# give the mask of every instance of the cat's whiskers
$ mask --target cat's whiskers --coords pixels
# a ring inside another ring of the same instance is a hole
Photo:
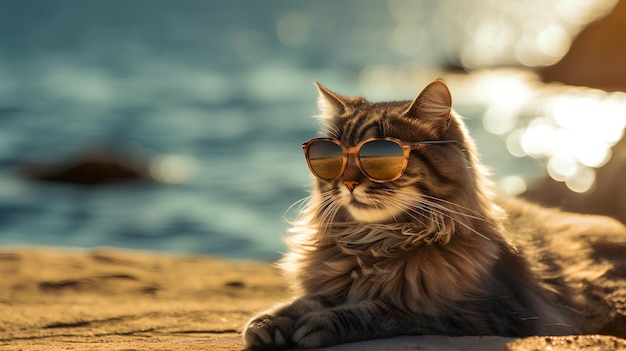
[[[312,195],[300,199],[291,204],[284,212],[282,217],[287,223],[292,224],[296,223],[302,216],[309,204],[313,197]],[[294,220],[290,220],[287,215],[293,210],[297,215]]]
[[[321,210],[319,224],[320,228],[324,231],[331,231],[334,220],[341,207],[339,203],[335,201],[333,194],[333,190],[322,193],[322,202],[320,205]]]
[[[446,213],[450,213],[465,217],[467,218],[474,219],[482,221],[486,221],[485,219],[481,218],[451,209],[444,206],[428,200],[421,200],[420,203],[432,209],[437,209],[441,211]]]
[[[433,233],[438,233],[437,228],[442,228],[442,224],[435,218],[443,216],[430,216],[425,213],[415,212],[418,215],[429,220],[430,226],[407,210],[407,206],[400,203],[395,199],[376,199],[380,202],[376,205],[377,209],[381,206],[385,208],[396,207],[416,221],[414,222],[400,222],[396,221],[389,223],[380,223],[336,222],[332,224],[334,229],[330,234],[335,240],[336,244],[344,251],[348,253],[357,250],[363,250],[367,247],[377,254],[390,255],[390,249],[394,247],[406,251],[413,247],[422,243],[432,243],[438,237],[428,238]],[[416,223],[422,224],[416,226]]]
[[[402,205],[406,207],[406,211],[414,212],[434,221],[438,226],[438,230],[442,232],[442,224],[445,228],[445,224],[433,218],[427,216],[416,210],[418,209],[429,212],[435,215],[443,216],[451,220],[452,224],[456,223],[485,239],[491,240],[479,232],[466,223],[462,222],[450,214],[454,214],[468,218],[487,222],[486,218],[478,217],[450,209],[442,205],[429,200],[416,198],[414,193],[410,192],[388,189],[398,195],[393,198]],[[466,209],[466,208],[448,201],[444,201],[457,206]],[[438,199],[435,197],[429,196],[431,198]]]
[[[452,216],[451,213],[460,216],[485,222],[491,222],[482,216],[479,217],[451,209],[435,202],[424,199],[417,199],[411,196],[405,204],[408,207],[418,206],[424,210],[436,211],[454,221],[478,235],[488,240],[490,240],[481,234],[469,225],[460,221]],[[449,201],[442,201],[463,209],[466,209],[471,212],[477,213],[464,207],[465,206],[458,205]],[[420,195],[422,196],[439,200],[438,198],[426,195]],[[396,193],[404,197],[401,191]],[[410,193],[408,194],[412,195],[414,194]]]
[[[307,196],[293,203],[285,212],[283,216],[284,219],[295,228],[302,228],[307,227],[311,220],[317,223],[315,230],[320,231],[327,231],[332,225],[333,220],[339,210],[340,206],[334,199],[333,190],[318,193],[319,201],[314,200],[315,196]],[[292,220],[285,218],[287,215],[295,206],[295,210],[298,214],[296,218]],[[296,230],[291,232],[298,232]],[[313,210],[317,208],[317,211]]]
[[[474,210],[451,201],[445,200],[438,197],[432,196],[425,194],[421,193],[417,196],[426,199],[419,202],[424,202],[430,200],[429,203],[434,204],[438,206],[445,211],[449,211],[463,216],[482,221],[489,222],[489,220],[482,214]],[[410,196],[413,200],[416,194],[412,192],[394,189],[386,188],[382,190],[392,192],[398,194],[402,194]],[[475,215],[469,215],[471,214],[455,211],[438,203],[439,202],[453,206],[473,214]]]
[[[327,230],[331,230],[335,218],[341,207],[339,204],[333,203],[333,207],[328,211],[326,219],[326,223],[324,223],[324,229]]]
[[[491,222],[487,218],[475,211],[470,210],[466,207],[459,205],[449,201],[445,201],[439,198],[425,195],[424,198],[429,198],[434,200],[443,202],[473,213],[477,215],[473,215],[455,210],[454,210],[436,202],[429,200],[423,200],[422,202],[436,207],[448,212],[460,215],[469,218],[474,219],[485,222]]]
[[[426,224],[419,218],[414,215],[413,216],[413,211],[408,210],[406,204],[402,204],[397,202],[392,199],[388,199],[384,198],[385,199],[380,199],[381,203],[385,204],[386,206],[393,207],[400,209],[403,213],[419,223],[425,227],[426,227]],[[425,218],[429,218],[424,214],[415,212]],[[397,222],[397,217],[393,215],[394,222]]]
[[[402,209],[403,212],[420,223],[425,228],[434,234],[444,232],[451,224],[453,227],[455,219],[449,216],[445,216],[445,214],[440,211],[430,211],[421,204],[413,199],[405,199],[401,197],[394,197],[392,202],[395,202],[395,206]],[[413,215],[413,213],[427,219],[430,224],[425,223]],[[447,217],[453,222],[449,224],[443,223],[442,219]],[[431,227],[432,225],[436,225],[437,229]]]
[[[486,220],[473,216],[449,209],[444,206],[432,202],[430,201],[424,200],[419,202],[420,205],[424,205],[428,208],[427,211],[437,215],[443,216],[451,220],[453,222],[450,224],[454,225],[455,223],[460,225],[468,230],[484,239],[489,241],[490,239],[473,228],[468,224],[463,222],[451,215],[451,213],[455,214],[469,218],[486,221]]]
[[[413,246],[420,240],[432,241],[441,240],[449,240],[455,226],[458,225],[487,240],[489,239],[457,217],[463,217],[476,220],[487,221],[485,218],[474,215],[478,213],[460,205],[431,196],[401,190],[385,188],[392,196],[380,196],[370,203],[378,211],[384,211],[389,208],[394,208],[413,220],[417,227],[398,222],[399,218],[396,211],[390,211],[393,223],[383,224],[335,221],[336,216],[343,206],[336,200],[336,190],[330,190],[319,194],[320,201],[318,205],[319,211],[315,214],[318,231],[329,234],[321,236],[329,240],[333,237],[340,245],[363,244],[372,243],[384,239],[384,232],[396,231],[415,239],[409,241]],[[308,196],[291,205],[305,212],[307,207],[311,205],[312,197]],[[448,207],[434,201],[440,201],[468,211],[473,214],[464,213]],[[431,239],[425,239],[430,235],[434,237]],[[401,245],[406,247],[408,242]],[[415,232],[415,228],[422,228]]]
[[[449,218],[454,222],[459,224],[472,232],[486,240],[490,241],[490,239],[473,228],[469,225],[458,220],[454,218],[449,214],[437,209],[433,208],[430,210],[437,212],[441,213],[440,214]]]
[[[333,210],[336,205],[333,200],[331,196],[326,198],[322,197],[322,201],[319,205],[320,212],[315,216],[319,217],[319,223],[321,226],[325,225],[329,215]]]

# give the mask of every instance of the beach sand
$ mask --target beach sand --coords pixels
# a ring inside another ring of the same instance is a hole
[[[5,248],[0,250],[0,350],[243,350],[244,345],[240,334],[247,320],[255,313],[291,296],[287,283],[270,263],[225,260],[202,256],[187,256],[109,248],[97,248],[90,250],[47,248]],[[438,336],[404,337],[377,340],[336,346],[332,350],[613,350],[626,349],[626,340],[610,336],[587,335],[560,337],[535,337],[520,339],[496,337],[460,337],[454,338]]]

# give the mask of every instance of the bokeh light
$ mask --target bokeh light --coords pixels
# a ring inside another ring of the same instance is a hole
[[[545,167],[549,176],[558,181],[565,183],[569,189],[575,192],[585,192],[593,188],[595,181],[595,169],[604,165],[610,160],[612,153],[611,148],[622,138],[626,124],[626,93],[620,92],[609,93],[595,89],[580,87],[569,87],[557,84],[539,84],[538,77],[531,75],[509,75],[507,70],[473,72],[471,82],[465,82],[465,89],[472,86],[478,88],[464,95],[460,93],[460,105],[470,104],[474,94],[480,95],[485,103],[485,110],[482,121],[486,131],[501,138],[510,154],[516,157],[529,157],[545,161]],[[513,97],[509,101],[504,97],[507,93]],[[502,101],[507,101],[503,106]],[[457,81],[452,77],[451,81]]]
[[[295,13],[288,13],[281,16],[277,23],[276,33],[279,40],[287,47],[297,48],[306,45],[309,40],[310,34],[310,27],[308,18],[303,14],[293,12]]]
[[[508,176],[499,181],[498,185],[500,190],[504,193],[511,196],[518,195],[524,193],[527,189],[527,183],[524,178],[519,176],[513,175],[512,176]]]
[[[195,160],[194,160],[187,156],[179,155],[161,155],[156,157],[150,162],[149,169],[150,175],[155,179],[164,183],[175,184],[182,184],[188,181],[193,176]]]

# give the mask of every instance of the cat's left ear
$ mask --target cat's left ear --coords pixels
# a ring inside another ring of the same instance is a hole
[[[315,82],[315,84],[319,92],[317,103],[321,113],[319,117],[322,119],[327,119],[342,116],[346,112],[347,108],[347,103],[345,98],[331,91],[324,87],[319,83]]]
[[[420,120],[432,124],[441,132],[445,131],[450,121],[451,116],[452,100],[450,92],[446,84],[441,80],[435,80],[425,87],[404,113],[406,117]]]

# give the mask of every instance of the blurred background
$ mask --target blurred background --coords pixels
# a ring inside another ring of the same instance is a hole
[[[311,179],[299,144],[317,135],[314,80],[343,95],[362,95],[374,101],[413,99],[427,82],[442,76],[451,86],[455,108],[464,116],[503,193],[523,196],[576,211],[601,213],[626,218],[626,193],[621,183],[626,172],[626,154],[622,139],[626,118],[626,2],[614,0],[442,0],[335,1],[331,0],[129,1],[0,1],[0,246],[44,245],[70,247],[112,246],[266,260],[279,259],[287,220],[296,217],[289,205],[308,195]]]

